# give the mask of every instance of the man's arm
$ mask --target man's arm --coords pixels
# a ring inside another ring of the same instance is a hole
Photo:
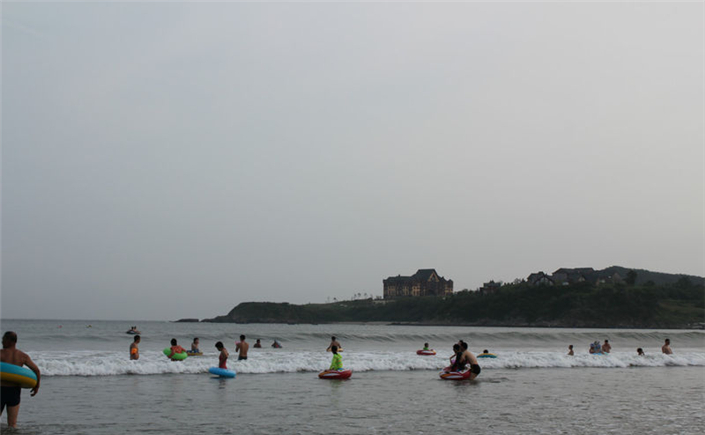
[[[36,395],[39,389],[41,376],[40,371],[38,367],[31,359],[28,355],[24,354],[25,359],[24,364],[28,366],[35,374],[37,378],[37,382],[35,386],[31,390],[31,396]]]

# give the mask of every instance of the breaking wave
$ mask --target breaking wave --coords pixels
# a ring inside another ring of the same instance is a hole
[[[84,352],[36,352],[33,358],[45,376],[93,376],[183,374],[206,373],[209,368],[217,365],[217,353],[197,357],[190,357],[180,362],[169,361],[161,352],[149,351],[143,353],[138,361],[127,360],[126,352],[105,352],[97,353]],[[582,354],[571,357],[553,352],[497,352],[497,359],[479,359],[482,369],[583,368],[606,368],[685,366],[705,366],[705,353],[689,352],[673,355],[654,354],[641,357],[634,354],[616,352],[610,355],[596,355]],[[323,352],[297,352],[265,350],[260,352],[251,352],[248,361],[229,360],[228,367],[239,373],[264,374],[273,373],[318,372],[330,365],[330,354]],[[344,366],[358,372],[377,371],[439,370],[448,365],[448,355],[418,356],[414,354],[395,352],[344,352]]]

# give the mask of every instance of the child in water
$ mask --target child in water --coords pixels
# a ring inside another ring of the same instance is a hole
[[[461,362],[462,358],[461,357],[462,353],[461,346],[457,343],[453,345],[454,355],[450,357],[451,366],[447,368],[446,372],[447,371],[461,371]]]
[[[330,347],[333,354],[333,356],[331,364],[329,370],[341,370],[343,369],[342,358],[340,354],[338,352],[338,347],[334,345]]]

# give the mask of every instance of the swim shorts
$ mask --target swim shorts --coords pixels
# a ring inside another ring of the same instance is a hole
[[[247,360],[247,356],[238,356],[238,360]]]
[[[479,375],[481,371],[480,365],[474,364],[472,365],[471,366],[471,372],[474,374]]]
[[[6,406],[10,407],[19,406],[20,402],[21,387],[15,387],[3,386],[0,387],[1,407],[0,409],[4,410]]]

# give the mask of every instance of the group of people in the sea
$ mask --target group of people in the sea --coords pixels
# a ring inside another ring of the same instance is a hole
[[[598,341],[591,343],[589,347],[589,354],[609,354],[612,348],[609,342],[609,340],[605,339],[603,345]],[[674,354],[670,346],[670,339],[666,338],[664,344],[661,348],[662,353],[668,355]],[[574,352],[573,345],[569,345],[567,356],[574,356]],[[645,356],[645,353],[641,347],[636,349],[636,351],[638,356]]]
[[[167,357],[175,361],[175,356],[185,353],[189,356],[201,356],[200,343],[200,339],[196,336],[192,342],[190,350],[186,350],[178,344],[177,338],[172,338],[170,342],[170,351]],[[236,343],[236,350],[238,353],[238,360],[246,360],[250,344],[245,341],[245,335],[240,335],[240,341]],[[139,345],[141,342],[141,335],[135,335],[132,342],[129,347],[129,356],[130,360],[139,360]],[[229,354],[223,343],[219,341],[215,345],[216,349],[220,352],[221,358],[224,354],[226,359]],[[273,348],[282,348],[283,346],[275,339],[271,346]],[[262,348],[261,339],[257,339],[253,347],[256,348]]]
[[[31,390],[31,396],[35,395],[39,390],[41,375],[38,367],[27,354],[17,349],[16,345],[18,338],[16,333],[12,331],[6,331],[2,338],[3,348],[0,352],[0,361],[4,363],[19,366],[26,366],[36,375],[37,381],[35,386]],[[450,358],[450,365],[443,370],[447,372],[462,372],[469,371],[468,379],[474,379],[480,374],[481,370],[476,356],[469,351],[467,343],[462,340],[453,345],[453,354]],[[1,402],[0,416],[7,406],[8,412],[8,427],[16,427],[19,411],[21,387],[3,380],[0,384],[1,390]],[[343,349],[336,337],[332,336],[327,351],[332,352],[333,356],[329,370],[343,370],[343,363],[341,353]],[[238,361],[247,360],[249,347],[245,335],[240,335],[240,341],[235,343],[238,356]],[[609,354],[612,349],[608,339],[602,345],[598,341],[591,343],[589,351],[592,354]],[[229,357],[229,352],[220,340],[214,344],[219,353],[219,368],[227,369],[226,363]],[[129,360],[138,360],[141,337],[138,333],[129,346]],[[167,356],[173,359],[176,354],[187,353],[173,337]],[[202,354],[200,350],[200,340],[196,336],[191,345],[191,354]],[[670,344],[670,339],[666,338],[661,350],[663,354],[669,355],[673,354]],[[276,339],[270,347],[281,348],[281,344]],[[261,339],[257,339],[254,348],[262,348]],[[637,354],[641,356],[645,355],[643,348],[637,348]],[[574,355],[573,345],[570,345],[568,355]],[[491,355],[486,349],[480,356]],[[424,343],[424,350],[430,350],[428,343]]]

